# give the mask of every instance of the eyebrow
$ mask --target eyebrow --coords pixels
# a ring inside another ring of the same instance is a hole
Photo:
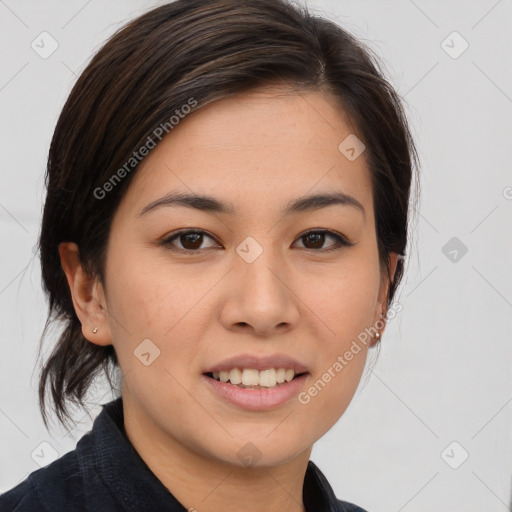
[[[207,195],[190,193],[173,193],[171,192],[145,206],[137,215],[138,218],[149,212],[161,207],[166,207],[179,206],[196,209],[201,211],[234,215],[238,212],[235,207],[231,202],[223,202],[213,197]],[[357,199],[352,196],[342,192],[331,192],[329,193],[320,193],[314,194],[289,201],[281,211],[283,216],[287,216],[292,214],[313,211],[334,205],[340,205],[353,207],[360,211],[365,219],[365,211],[363,206]]]

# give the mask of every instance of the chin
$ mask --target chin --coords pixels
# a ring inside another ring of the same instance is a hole
[[[272,433],[269,436],[265,428],[265,434],[258,432],[253,436],[248,435],[241,437],[237,436],[230,442],[224,445],[215,444],[215,447],[209,453],[211,457],[228,465],[235,466],[239,468],[265,468],[278,466],[286,463],[294,459],[304,452],[312,447],[313,441],[307,442],[302,438],[295,438],[288,436],[279,436]],[[272,432],[271,428],[268,432]]]

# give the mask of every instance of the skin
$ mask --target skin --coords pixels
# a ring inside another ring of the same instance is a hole
[[[359,384],[367,356],[366,346],[305,406],[295,398],[276,409],[263,412],[247,411],[221,401],[202,381],[201,373],[210,365],[237,354],[287,354],[305,364],[310,371],[303,389],[308,390],[366,328],[374,325],[386,312],[387,277],[379,265],[370,176],[364,154],[350,162],[337,147],[354,130],[336,99],[321,91],[297,91],[268,87],[220,100],[187,116],[142,162],[114,217],[107,252],[105,286],[83,272],[76,243],[61,243],[59,251],[85,338],[98,345],[114,345],[123,375],[122,391],[126,434],[150,469],[187,509],[193,507],[200,512],[237,511],[241,502],[245,511],[304,511],[302,500],[303,479],[313,444],[333,426],[347,408]],[[236,215],[206,212],[180,206],[162,207],[137,217],[142,207],[172,191],[204,193],[234,204]],[[352,206],[336,205],[283,217],[279,210],[289,201],[309,193],[335,190],[350,194],[364,206],[364,215]],[[318,243],[302,236],[315,227],[343,233],[355,245],[324,252],[338,243],[328,235]],[[194,246],[181,237],[166,247],[157,243],[182,228],[196,228],[210,233]],[[148,337],[160,350],[160,355],[147,367],[133,354],[138,345]],[[248,264],[235,250],[250,235],[263,249],[262,255]],[[236,454],[248,442],[252,442],[262,455],[253,467],[245,467]],[[393,253],[390,260],[391,276],[395,271],[397,255]],[[202,254],[192,252],[198,246],[205,249]]]

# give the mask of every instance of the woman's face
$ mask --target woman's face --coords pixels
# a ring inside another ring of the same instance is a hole
[[[379,267],[370,176],[364,152],[354,159],[361,147],[354,145],[353,130],[344,121],[344,113],[325,93],[262,89],[215,102],[183,119],[162,142],[145,157],[116,212],[111,229],[106,263],[105,304],[109,312],[107,328],[124,376],[123,393],[126,410],[159,443],[173,443],[201,456],[231,464],[277,465],[309,449],[340,417],[353,397],[365,364],[368,343],[361,343],[361,334],[380,319],[388,285]],[[244,382],[263,384],[257,389],[244,389],[233,384],[214,381],[207,373],[225,370],[218,378],[239,380],[242,369]],[[154,204],[166,196],[206,196],[210,199]],[[349,195],[347,201],[307,201],[312,195]],[[304,375],[288,383],[272,386],[277,379],[289,378],[293,369]],[[351,245],[345,245],[336,238],[338,234]]]

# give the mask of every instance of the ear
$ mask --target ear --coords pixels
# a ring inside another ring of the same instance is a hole
[[[391,252],[389,255],[389,261],[390,279],[388,279],[387,272],[383,271],[381,274],[381,280],[379,289],[377,305],[372,325],[385,326],[379,329],[382,336],[386,323],[385,317],[387,313],[387,299],[390,286],[394,279],[399,255],[395,252]],[[374,345],[379,341],[373,338],[370,346]]]
[[[58,247],[61,261],[61,265],[66,275],[72,298],[74,308],[82,326],[82,332],[85,338],[95,344],[105,346],[111,344],[111,337],[104,291],[98,280],[90,277],[83,269],[80,259],[78,244],[71,242],[61,242]],[[96,333],[92,332],[96,327],[98,328]]]

